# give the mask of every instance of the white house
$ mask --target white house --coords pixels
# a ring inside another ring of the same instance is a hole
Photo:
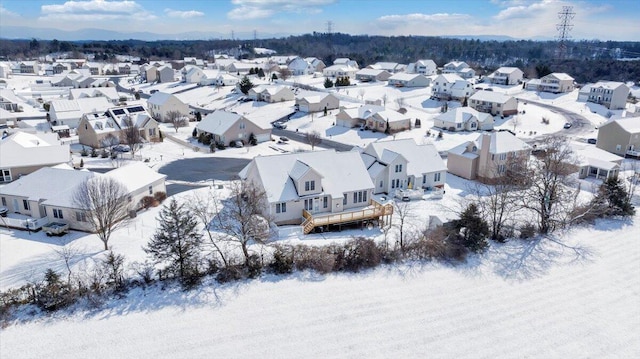
[[[601,149],[595,146],[588,144],[576,142],[571,142],[571,148],[579,165],[578,174],[579,178],[594,177],[597,179],[605,179],[611,177],[617,177],[621,168],[623,157],[614,154]]]
[[[226,73],[222,73],[218,75],[216,79],[215,84],[219,86],[233,86],[237,85],[240,81],[241,80],[237,77],[233,75]]]
[[[0,183],[10,182],[17,179],[21,176],[31,173],[43,167],[53,166],[71,161],[71,157],[69,144],[61,144],[56,133],[41,133],[33,134],[20,131],[0,139]]]
[[[333,65],[345,65],[357,69],[355,70],[359,69],[359,66],[357,62],[348,58],[336,58],[333,63]]]
[[[94,88],[74,88],[69,90],[69,99],[73,100],[81,98],[87,98],[104,97],[108,99],[111,103],[116,104],[118,103],[120,97],[115,87],[98,87]]]
[[[322,70],[323,76],[328,77],[336,78],[337,77],[342,77],[355,78],[356,73],[358,72],[358,68],[347,65],[340,64],[336,64],[325,68]]]
[[[513,85],[518,84],[522,82],[524,73],[519,68],[513,67],[501,67],[491,74],[487,76],[488,81],[494,84],[505,85]]]
[[[337,152],[329,150],[326,151],[303,152],[270,156],[257,156],[240,173],[240,178],[251,183],[266,193],[266,209],[277,225],[301,225],[305,234],[317,227],[325,228],[334,226],[338,227],[347,223],[361,222],[391,216],[393,209],[372,199],[374,186],[358,152]]]
[[[431,143],[419,145],[412,139],[372,142],[363,149],[358,150],[371,179],[375,186],[374,193],[384,193],[391,194],[398,189],[415,189],[420,188],[427,189],[444,187],[447,169],[435,146]]]
[[[161,122],[166,122],[170,120],[167,116],[169,112],[176,112],[185,117],[189,115],[189,109],[188,105],[181,101],[178,97],[173,94],[162,92],[155,92],[147,101],[149,111],[153,118]]]
[[[265,128],[258,125],[244,116],[236,113],[225,111],[214,111],[203,118],[196,126],[197,132],[208,134],[214,143],[222,143],[229,146],[232,142],[240,141],[244,144],[248,143],[252,133],[255,136],[258,143],[271,140],[271,128]]]
[[[51,101],[49,112],[50,120],[53,125],[66,125],[72,128],[77,128],[80,120],[85,113],[96,113],[103,112],[114,105],[107,98],[102,96],[100,97],[96,97],[80,98],[72,100],[62,99]]]
[[[624,109],[626,105],[626,101],[630,91],[629,87],[620,82],[606,81],[599,81],[591,86],[587,101],[603,105],[609,109],[614,110]]]
[[[248,91],[247,96],[255,101],[262,101],[271,103],[287,101],[291,101],[294,100],[295,96],[293,92],[289,87],[280,85],[259,85],[252,88]]]
[[[302,112],[317,112],[324,111],[324,109],[330,110],[338,108],[340,103],[339,99],[334,95],[330,93],[316,92],[305,92],[300,95],[295,99],[295,103],[298,110]]]
[[[504,117],[517,114],[517,107],[518,103],[516,98],[502,93],[491,91],[482,90],[475,93],[468,100],[468,106],[478,111],[489,113],[495,116],[500,116]]]
[[[449,74],[439,74],[432,82],[432,95],[440,99],[450,100],[451,99],[461,100],[470,97],[474,92],[472,85],[469,81],[463,79],[459,76],[450,72]]]
[[[552,73],[545,76],[540,79],[533,79],[528,82],[525,86],[526,89],[534,91],[538,91],[556,93],[562,93],[569,92],[573,91],[575,87],[574,78],[565,73]]]
[[[465,131],[488,130],[492,130],[494,126],[494,118],[488,113],[483,113],[469,107],[460,107],[451,109],[446,112],[438,115],[434,118],[434,127],[453,131]]]
[[[421,74],[403,73],[397,73],[388,78],[388,85],[398,87],[428,87],[431,81],[430,79]]]
[[[415,73],[424,75],[428,76],[436,74],[437,70],[437,65],[433,60],[429,59],[422,59],[410,64],[407,67],[406,72],[411,73]]]
[[[391,73],[385,70],[381,69],[377,69],[365,68],[357,71],[355,75],[355,79],[364,82],[387,81],[391,77]]]

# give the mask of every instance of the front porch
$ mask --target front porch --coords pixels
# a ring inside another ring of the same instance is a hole
[[[371,198],[368,206],[336,213],[312,213],[303,209],[303,221],[301,225],[304,234],[308,234],[317,227],[345,224],[371,220],[382,220],[382,225],[386,224],[390,224],[394,206],[390,203],[383,204]]]

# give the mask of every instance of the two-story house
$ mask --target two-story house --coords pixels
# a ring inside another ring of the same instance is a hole
[[[451,73],[447,74],[442,74],[437,76],[433,81],[432,92],[433,96],[440,99],[449,100],[453,99],[460,100],[470,97],[474,92],[473,88],[470,82],[461,78],[461,77],[456,74]]]
[[[427,76],[435,75],[437,71],[437,65],[433,60],[429,59],[420,59],[413,63],[411,63],[407,66],[406,71],[408,73],[414,73],[421,74]]]
[[[151,116],[161,122],[166,122],[172,120],[168,117],[169,112],[176,112],[182,116],[185,117],[189,115],[189,109],[188,105],[180,100],[176,95],[169,93],[159,91],[150,96],[147,101],[147,105]]]
[[[428,189],[444,187],[447,169],[434,144],[426,144],[418,145],[412,138],[399,140],[372,142],[363,149],[355,149],[354,151],[360,152],[362,160],[375,186],[374,193],[385,193],[390,194],[399,189],[415,189],[419,188]]]
[[[376,220],[383,216],[390,216],[393,209],[373,200],[374,185],[357,151],[339,152],[328,150],[255,157],[239,174],[240,178],[253,184],[266,194],[266,209],[277,225],[302,225],[305,234],[317,227],[324,228],[369,220]]]
[[[459,76],[464,79],[470,79],[476,76],[475,70],[473,70],[466,62],[460,61],[452,61],[444,65],[442,72],[444,74],[455,74]]]
[[[518,68],[514,67],[501,67],[491,74],[487,76],[488,81],[493,84],[504,85],[515,85],[521,83],[524,75],[523,71]]]
[[[517,99],[512,96],[497,92],[482,90],[483,91],[478,91],[468,99],[468,106],[478,111],[492,114],[494,116],[499,116],[504,117],[517,114],[517,107],[518,103]]]
[[[628,155],[633,157],[640,158],[640,120],[636,117],[627,117],[623,118],[612,119],[599,127],[596,145],[599,148],[618,155],[624,157]]]
[[[630,92],[630,88],[621,82],[605,81],[599,81],[591,86],[587,101],[600,104],[612,110],[624,109],[626,105],[626,102]]]
[[[565,73],[552,73],[545,76],[538,80],[531,80],[526,84],[526,89],[536,91],[548,92],[555,93],[561,93],[570,92],[575,89],[575,85],[574,78]]]

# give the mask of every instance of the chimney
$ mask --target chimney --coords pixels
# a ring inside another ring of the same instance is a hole
[[[480,148],[478,168],[478,177],[488,177],[487,172],[489,169],[489,163],[491,154],[489,152],[491,144],[491,137],[492,137],[490,133],[482,133],[480,141]]]

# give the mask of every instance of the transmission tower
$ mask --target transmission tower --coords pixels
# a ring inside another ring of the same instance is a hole
[[[566,57],[567,49],[567,40],[571,38],[569,34],[574,25],[571,22],[575,16],[575,13],[572,6],[563,6],[562,10],[558,13],[559,23],[555,26],[558,32],[557,36],[558,40],[557,57],[559,59],[563,59]]]
[[[254,29],[253,34],[254,41],[257,40],[257,30],[255,30]]]
[[[231,32],[231,40],[235,40],[235,35],[233,29]]]
[[[331,35],[333,28],[333,23],[332,21],[328,21],[326,22],[327,30],[327,34],[330,35]]]

